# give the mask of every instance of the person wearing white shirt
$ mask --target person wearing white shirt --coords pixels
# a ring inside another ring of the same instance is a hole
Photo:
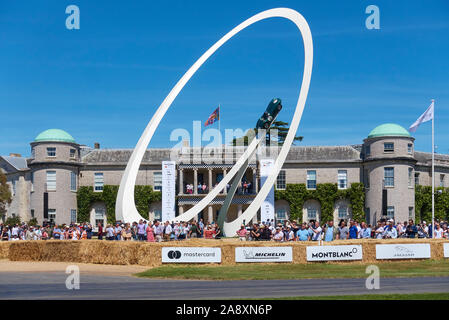
[[[312,241],[317,241],[321,240],[321,236],[322,228],[320,226],[318,221],[316,221],[314,227],[311,227],[312,233]]]
[[[395,227],[394,228],[393,220],[389,220],[389,224],[385,229],[384,234],[385,232],[385,238],[390,238],[394,239],[397,238],[397,231]]]
[[[359,223],[357,222],[356,221],[357,233],[357,238],[360,239],[361,237],[361,231],[362,229]]]
[[[435,239],[441,239],[443,236],[443,230],[440,226],[439,223],[435,223]]]
[[[173,230],[169,222],[170,221],[166,221],[164,229],[164,239],[165,241],[169,241],[170,240],[170,236]]]

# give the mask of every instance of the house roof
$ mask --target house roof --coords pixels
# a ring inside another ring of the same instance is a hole
[[[17,170],[21,171],[26,170],[28,169],[27,160],[27,159],[22,157],[4,156],[0,156],[13,167]]]
[[[59,129],[49,129],[42,132],[35,138],[34,142],[61,142],[76,143],[75,140],[70,134],[63,130]]]
[[[383,137],[399,136],[402,137],[411,137],[410,133],[404,128],[401,126],[397,124],[391,123],[387,123],[378,126],[371,131],[368,136],[368,138]]]
[[[288,154],[286,161],[289,162],[293,161],[308,162],[321,162],[344,161],[356,161],[360,160],[360,152],[352,146],[296,146],[292,146]],[[86,155],[82,157],[82,162],[86,164],[126,164],[131,156],[133,149],[94,149]],[[142,161],[144,163],[158,163],[169,160],[170,160],[172,149],[149,149],[146,151]]]

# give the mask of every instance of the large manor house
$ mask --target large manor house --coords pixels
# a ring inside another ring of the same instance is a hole
[[[372,223],[383,217],[393,218],[399,222],[415,217],[415,185],[431,186],[431,154],[414,150],[414,139],[407,130],[396,124],[383,124],[373,129],[361,144],[342,146],[292,146],[274,187],[283,190],[289,184],[305,184],[307,189],[315,189],[320,183],[334,183],[341,189],[349,188],[354,181],[365,185],[365,212],[367,222]],[[22,222],[35,218],[38,222],[51,221],[58,224],[77,222],[77,192],[81,186],[91,186],[94,192],[102,192],[105,185],[118,185],[132,152],[132,149],[101,149],[99,143],[92,147],[81,145],[67,132],[57,129],[50,129],[39,134],[31,144],[31,156],[26,158],[12,152],[9,156],[0,156],[0,170],[6,174],[12,195],[12,202],[7,208],[6,217],[19,216]],[[201,161],[192,163],[182,161],[176,162],[176,215],[184,212],[199,202],[214,185],[222,179],[234,164],[235,160],[229,163],[209,164]],[[162,161],[170,160],[172,149],[162,149],[148,149],[141,164],[136,185],[151,185],[155,191],[162,191]],[[257,159],[250,162],[243,179],[252,186],[245,190],[241,187],[234,198],[229,211],[230,218],[238,216],[248,207],[260,187],[260,164]],[[449,186],[446,177],[449,172],[449,155],[435,154],[435,186]],[[207,221],[214,221],[226,195],[226,188],[204,210],[199,217]],[[303,207],[303,220],[320,219],[321,207],[319,200],[306,200]],[[338,199],[334,205],[334,221],[351,218],[351,209],[349,199]],[[92,203],[90,210],[90,224],[106,223],[106,206],[103,202]],[[275,203],[275,218],[282,221],[289,218],[290,210],[288,201],[278,199]],[[161,219],[161,202],[150,204],[149,219]],[[197,187],[206,184],[205,192]]]

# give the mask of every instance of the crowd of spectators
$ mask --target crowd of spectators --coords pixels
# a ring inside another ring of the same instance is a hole
[[[2,241],[29,240],[46,240],[50,239],[61,240],[86,240],[94,238],[101,240],[139,241],[158,242],[176,240],[183,240],[191,238],[220,239],[221,235],[221,231],[216,223],[205,224],[202,219],[198,222],[194,221],[190,222],[168,222],[162,223],[156,220],[152,222],[143,220],[131,224],[129,223],[116,222],[115,224],[108,224],[104,227],[99,223],[96,232],[94,232],[91,224],[85,223],[79,224],[75,223],[68,225],[54,225],[46,224],[43,226],[32,226],[25,223],[12,225],[4,225],[0,223],[1,237]]]
[[[432,228],[424,221],[416,225],[413,220],[395,223],[394,219],[380,219],[375,226],[363,222],[360,223],[355,220],[341,220],[337,226],[331,221],[321,224],[317,221],[306,222],[299,224],[294,221],[286,221],[282,223],[275,224],[271,222],[266,222],[244,225],[236,232],[240,240],[245,241],[276,241],[280,242],[285,241],[328,241],[352,239],[372,239],[417,238],[432,238]],[[443,221],[435,221],[435,238],[440,239],[442,238],[449,239],[449,234],[448,223]]]
[[[94,238],[101,240],[139,241],[156,242],[178,240],[184,240],[192,238],[219,239],[222,235],[219,226],[215,223],[205,224],[201,218],[200,221],[182,222],[161,222],[157,220],[152,222],[143,220],[131,223],[118,222],[114,224],[109,224],[104,227],[99,223],[95,233],[91,224],[87,223],[64,225],[56,225],[32,226],[25,223],[12,225],[4,225],[0,223],[1,237],[2,241],[31,240],[45,240],[49,239],[64,240],[86,240]],[[353,239],[424,238],[432,238],[432,227],[427,225],[426,220],[416,225],[412,220],[396,223],[393,219],[380,219],[375,226],[354,220],[341,220],[336,227],[332,221],[321,224],[317,221],[298,223],[294,221],[286,221],[277,224],[273,221],[257,223],[242,224],[241,228],[234,234],[242,241],[327,241]],[[434,232],[437,239],[449,239],[448,223],[444,221],[436,221]]]

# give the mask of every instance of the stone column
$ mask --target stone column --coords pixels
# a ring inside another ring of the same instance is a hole
[[[194,177],[194,187],[193,194],[198,194],[198,180],[197,173],[198,169],[196,168],[193,169]]]
[[[253,217],[252,221],[253,225],[255,223],[257,223],[257,214]]]
[[[257,193],[258,192],[258,188],[257,173],[257,169],[255,168],[253,168],[253,178],[252,187],[253,193]]]
[[[223,190],[223,194],[225,194],[226,196],[227,192],[227,187],[226,184]],[[223,172],[223,179],[226,175],[227,171],[224,167]]]
[[[183,205],[179,205],[179,209],[178,212],[179,214],[177,215],[180,215],[184,213],[184,209]]]
[[[183,195],[184,194],[184,190],[183,175],[183,169],[179,169],[179,195]]]
[[[211,191],[213,187],[212,182],[212,170],[210,167],[208,170],[208,192],[210,192]]]
[[[213,220],[213,208],[212,206],[208,206],[208,219],[207,223],[211,223]]]
[[[240,217],[241,216],[243,212],[243,208],[242,204],[238,204],[237,207],[238,215],[236,216]]]

